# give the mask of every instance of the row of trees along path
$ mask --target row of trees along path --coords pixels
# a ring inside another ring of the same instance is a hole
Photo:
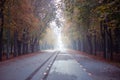
[[[54,7],[50,1],[46,0],[47,1],[33,0],[0,0],[0,60],[1,62],[3,58],[9,59],[11,57],[15,57],[24,54],[37,51],[39,50],[39,41],[42,37],[42,34],[45,33],[45,29],[46,29],[49,23],[50,19],[52,19],[54,11],[53,10]],[[42,5],[45,4],[47,5]]]
[[[119,57],[116,57],[120,55],[119,52],[120,54],[120,1],[118,0],[64,0],[64,2],[66,5],[66,10],[64,11],[66,16],[67,23],[69,23],[69,26],[65,33],[66,33],[70,40],[72,45],[69,45],[70,48],[78,50],[89,53],[95,55],[101,55],[106,59],[114,60],[113,59],[119,59]],[[69,33],[71,34],[68,34]]]

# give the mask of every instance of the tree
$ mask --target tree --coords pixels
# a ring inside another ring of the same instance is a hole
[[[2,59],[2,54],[3,42],[3,32],[4,20],[4,7],[6,0],[1,0],[0,3],[1,7],[0,5],[0,62]]]

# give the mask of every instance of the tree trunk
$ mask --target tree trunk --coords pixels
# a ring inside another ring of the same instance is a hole
[[[23,41],[23,54],[27,53],[24,51],[26,51],[25,47],[25,43]]]
[[[81,40],[78,40],[78,50],[82,51],[81,50]]]
[[[13,51],[13,46],[11,42],[11,49],[10,47],[11,50],[10,52],[12,55]]]
[[[3,39],[2,41],[3,33],[3,27],[1,27],[0,36],[0,61],[2,61],[2,54],[3,42],[2,43]],[[1,24],[1,26],[2,26],[2,25]]]
[[[83,47],[84,45],[83,40],[82,38],[81,45],[81,51],[83,51]]]
[[[31,51],[34,52],[34,45],[32,43],[31,47]]]
[[[15,30],[14,37],[14,57],[16,57],[18,53],[16,52],[18,52],[17,45],[17,32]]]
[[[105,60],[107,57],[106,53],[107,55],[106,50],[106,46],[107,48],[106,41],[106,35],[104,35],[103,42],[103,48],[104,56]]]
[[[10,55],[10,48],[9,50],[10,46],[10,30],[11,29],[7,30],[7,49],[6,58],[8,59]]]
[[[18,55],[21,55],[22,54],[21,49],[22,48],[21,41],[18,40],[17,43],[18,43],[17,48],[18,46]]]
[[[96,55],[96,35],[94,35],[94,55]]]
[[[90,54],[93,54],[93,49],[92,40],[91,36],[87,36],[90,49]]]
[[[26,53],[30,53],[28,51],[28,43],[26,43]]]
[[[100,22],[100,29],[102,38],[103,46],[102,44],[103,48],[103,55],[106,60],[107,56],[106,54],[108,53],[106,51],[107,45],[106,41],[107,43],[107,36],[106,32],[107,26],[105,24],[105,20],[104,20]]]
[[[0,61],[2,61],[2,54],[3,42],[3,32],[4,20],[4,12],[3,14],[4,10],[4,5],[6,1],[7,0],[1,0],[0,3],[1,6],[0,13],[1,22],[0,27],[1,27],[0,30]]]
[[[111,28],[109,31],[110,43],[110,60],[113,60],[113,42]]]

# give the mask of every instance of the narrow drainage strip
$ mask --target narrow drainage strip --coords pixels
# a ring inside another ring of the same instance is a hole
[[[82,67],[83,71],[84,71],[90,76],[94,75],[93,74],[87,71],[87,69],[80,64],[79,61],[76,60],[80,66],[81,69]]]
[[[31,80],[34,75],[46,64],[46,62],[50,60],[52,56],[53,58],[54,54],[52,54],[49,58],[40,65],[35,71],[30,74],[30,76],[29,76],[24,80]]]
[[[87,69],[81,65],[77,59],[75,58],[76,57],[71,55],[77,62],[80,66],[81,69],[82,67],[82,70],[86,72],[88,76],[93,76],[93,74],[87,71]]]
[[[53,60],[48,66],[46,70],[47,71],[42,74],[44,75],[43,78],[40,80],[47,80],[47,78],[51,69],[51,68],[57,57],[60,52],[58,52]]]

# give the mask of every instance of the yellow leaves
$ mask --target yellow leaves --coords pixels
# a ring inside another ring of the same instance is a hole
[[[94,11],[94,12],[102,14],[100,13],[107,13],[109,10],[110,6],[108,5],[104,5],[97,7]]]
[[[109,28],[115,29],[117,25],[115,24],[117,24],[117,20],[112,20],[106,24],[110,27]]]
[[[97,7],[93,10],[95,14],[96,13],[97,13],[101,15],[106,14],[112,13],[117,11],[119,4],[119,0],[113,0],[115,1],[111,1],[111,3],[109,3],[103,4]]]

